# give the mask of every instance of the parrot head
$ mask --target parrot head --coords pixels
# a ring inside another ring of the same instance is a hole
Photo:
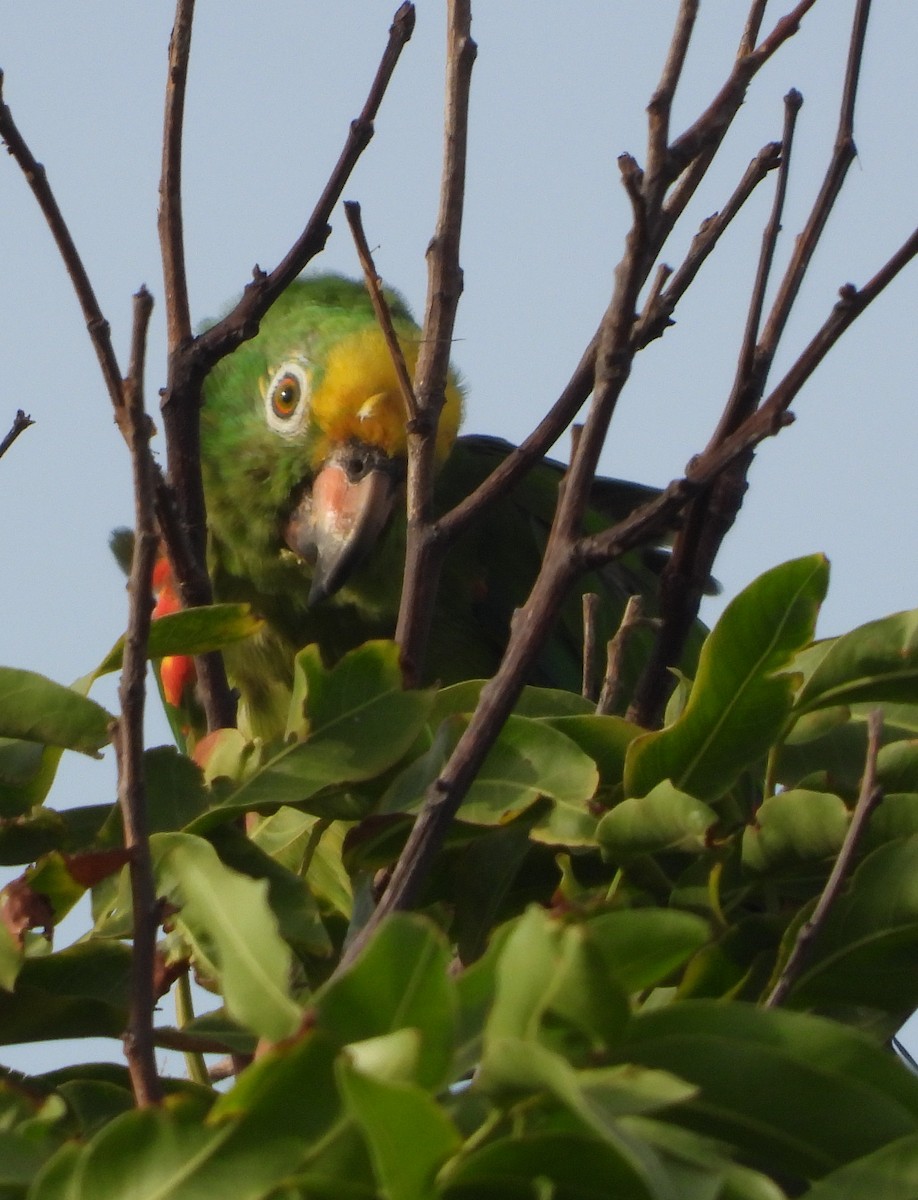
[[[291,285],[263,320],[259,333],[216,366],[205,385],[201,433],[204,483],[217,570],[252,583],[264,609],[264,596],[283,597],[284,605],[310,609],[343,596],[350,602],[392,606],[393,580],[400,585],[401,571],[393,561],[403,536],[404,485],[407,463],[406,413],[392,360],[363,285],[340,276],[307,277]],[[435,458],[442,465],[455,441],[462,411],[460,387],[451,375],[439,424]],[[401,297],[391,292],[386,295],[409,372],[413,376],[419,345],[419,331]],[[387,560],[381,568],[373,564],[381,554]]]

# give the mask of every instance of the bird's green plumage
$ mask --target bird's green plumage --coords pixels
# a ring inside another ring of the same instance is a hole
[[[211,562],[217,599],[249,601],[266,623],[261,634],[227,651],[228,673],[240,692],[246,722],[255,733],[267,734],[283,726],[295,650],[315,641],[332,659],[371,637],[392,635],[398,606],[404,550],[404,517],[397,507],[377,545],[336,592],[311,609],[307,604],[313,568],[285,547],[283,525],[297,498],[307,491],[344,427],[350,438],[366,424],[390,451],[405,429],[400,410],[391,406],[374,425],[381,385],[370,379],[365,388],[370,414],[339,428],[340,408],[362,404],[363,380],[349,376],[347,347],[378,337],[370,301],[361,285],[335,276],[303,278],[288,289],[263,321],[260,332],[217,366],[206,383],[202,427],[202,461],[211,539]],[[490,509],[455,547],[444,570],[428,655],[428,677],[446,682],[491,674],[505,645],[510,614],[525,598],[537,569],[560,478],[558,465],[546,465],[530,473],[511,495]],[[443,510],[471,491],[509,450],[506,444],[490,438],[453,438],[447,429],[435,500]],[[315,406],[295,436],[281,436],[266,420],[265,383],[282,362],[295,360],[306,365]],[[579,593],[572,600],[538,665],[535,682],[579,689],[582,636]],[[614,632],[628,593],[655,591],[655,573],[636,556],[583,583],[604,595],[600,638]],[[591,520],[598,526],[626,513],[653,493],[637,485],[598,481]],[[419,333],[400,297],[388,296],[401,342],[410,349]],[[341,401],[327,379],[337,353],[337,377],[345,380]],[[446,424],[457,425],[459,400],[454,382]]]

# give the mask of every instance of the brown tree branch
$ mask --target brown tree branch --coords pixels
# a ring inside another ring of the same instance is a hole
[[[882,710],[873,710],[868,719],[868,744],[864,771],[859,794],[845,838],[811,916],[800,927],[790,953],[773,988],[763,1002],[765,1007],[777,1007],[782,1003],[799,979],[812,953],[813,947],[840,895],[849,874],[871,815],[884,794],[877,782],[877,760],[882,736],[883,720]]]
[[[401,346],[396,335],[390,312],[363,228],[359,203],[352,201],[344,201],[344,208],[364,274],[367,289],[394,368],[405,408],[406,421],[410,423],[418,419],[418,405]]]
[[[599,594],[592,592],[585,592],[582,597],[583,646],[582,655],[582,681],[581,692],[582,696],[595,702],[598,695],[596,672],[596,652],[597,646],[596,625],[600,601]]]
[[[681,0],[674,31],[660,81],[648,105],[648,142],[645,193],[651,208],[659,208],[669,183],[668,170],[670,121],[673,100],[681,76],[698,12],[699,0]]]
[[[135,539],[128,588],[130,604],[119,693],[121,712],[113,729],[118,765],[118,800],[122,816],[125,844],[131,855],[129,866],[134,930],[129,1021],[124,1037],[125,1052],[136,1102],[142,1107],[160,1102],[163,1092],[156,1068],[153,1037],[155,935],[160,919],[150,855],[143,769],[143,727],[147,649],[152,607],[152,573],[158,545],[154,508],[154,481],[149,443],[152,427],[143,404],[143,379],[146,333],[153,301],[144,287],[134,297],[134,321],[129,375],[124,382],[123,431],[130,447],[134,481],[135,509]]]
[[[437,425],[445,394],[455,319],[463,284],[459,255],[465,186],[470,82],[477,49],[471,35],[471,0],[449,0],[447,15],[447,50],[443,164],[438,217],[434,235],[427,250],[428,286],[421,342],[414,382],[419,417],[408,428],[407,510],[406,558],[396,636],[406,683],[413,684],[419,681],[445,549],[432,519]]]
[[[693,239],[686,257],[678,268],[662,286],[649,294],[640,317],[635,325],[634,336],[639,349],[664,333],[677,304],[689,287],[727,229],[756,188],[781,162],[781,142],[772,142],[765,145],[751,161],[734,191],[721,210],[704,221]]]
[[[101,311],[94,290],[48,181],[44,166],[35,159],[15,123],[10,109],[3,99],[3,74],[0,70],[0,138],[22,171],[45,218],[75,290],[112,404],[116,410],[122,405],[122,378],[110,339],[110,328]]]
[[[712,439],[712,445],[736,429],[761,400],[775,352],[810,262],[854,156],[853,117],[870,0],[859,0],[853,20],[837,135],[829,166],[805,227],[798,240],[760,338],[760,325],[765,293],[781,221],[795,121],[803,99],[793,89],[785,98],[785,128],[782,143],[782,160],[771,218],[766,228],[733,389]],[[628,715],[639,723],[649,727],[658,724],[671,684],[670,666],[678,660],[700,604],[704,585],[725,535],[734,522],[746,489],[746,478],[752,455],[744,462],[738,460],[718,481],[713,490],[695,500],[686,515],[661,582],[662,624],[651,655],[640,678]],[[790,15],[779,22],[767,43],[777,45],[791,27]]]
[[[168,342],[170,349],[182,344],[191,338],[192,331],[185,265],[181,185],[183,119],[194,7],[194,0],[178,0],[169,48],[159,200],[158,226],[163,266]]]
[[[161,403],[172,489],[178,513],[177,521],[162,526],[184,605],[195,606],[210,603],[212,592],[205,565],[206,519],[200,464],[200,411],[202,383],[214,364],[258,331],[260,321],[276,299],[324,245],[330,231],[329,218],[355,165],[374,134],[373,122],[401,52],[414,30],[414,6],[405,2],[396,12],[383,56],[360,115],[351,124],[342,153],[304,229],[282,261],[267,275],[258,268],[232,312],[196,338],[191,337],[184,272],[179,189],[183,102],[193,8],[193,0],[178,0],[170,54],[170,73],[167,93],[161,190],[160,230],[167,294],[172,288],[168,376]],[[235,701],[227,682],[221,655],[213,654],[196,658],[199,689],[209,730],[235,724]]]
[[[698,463],[685,478],[669,488],[658,501],[641,509],[642,522],[626,521],[605,535],[605,541],[581,537],[582,516],[600,453],[619,394],[628,377],[636,348],[632,335],[638,294],[688,194],[684,180],[680,194],[664,209],[659,186],[650,195],[643,172],[629,155],[619,158],[623,183],[632,205],[633,223],[615,277],[613,296],[598,337],[592,405],[562,489],[541,569],[528,599],[513,621],[508,647],[496,674],[482,691],[480,703],[448,763],[425,798],[425,802],[375,913],[351,944],[346,959],[350,960],[386,913],[411,905],[466,791],[518,697],[527,674],[552,625],[566,591],[600,546],[619,554],[664,529],[658,522],[671,522],[685,503],[749,446],[789,421],[785,411],[769,412],[770,423],[743,430],[744,442],[734,436],[702,461],[701,480],[689,477],[699,473]],[[699,168],[691,186],[696,186],[740,105],[748,83],[767,58],[795,31],[796,23],[815,0],[807,0],[782,19],[762,45],[738,61],[727,84],[695,125],[672,146],[667,154],[669,177],[674,180],[690,163]],[[428,542],[456,520],[455,513],[426,529]],[[674,38],[684,37],[684,25],[677,28]],[[463,507],[463,511],[480,502],[476,497]]]
[[[687,509],[660,582],[660,624],[653,648],[638,682],[628,712],[629,718],[646,727],[654,727],[660,720],[673,680],[670,667],[678,661],[697,615],[704,590],[722,541],[734,522],[745,494],[747,473],[752,461],[751,453],[738,458],[716,481],[713,487],[699,495]],[[765,295],[781,225],[797,115],[803,98],[793,90],[785,98],[785,121],[779,157],[780,163],[771,214],[764,231],[733,387],[708,447],[715,446],[734,431],[759,402],[768,372],[760,370],[755,353]]]
[[[777,293],[763,331],[757,354],[770,365],[811,260],[840,191],[848,170],[856,155],[853,133],[854,110],[871,0],[858,0],[853,20],[844,84],[834,148],[821,186],[803,231],[797,237],[794,252]]]
[[[16,413],[10,429],[0,442],[0,458],[6,453],[15,441],[21,434],[26,429],[35,423],[32,418],[25,413],[21,408]]]
[[[607,645],[606,669],[596,707],[597,714],[609,714],[614,712],[621,694],[622,684],[622,670],[627,646],[636,629],[647,622],[643,614],[643,601],[641,595],[632,595],[628,600],[618,629]]]

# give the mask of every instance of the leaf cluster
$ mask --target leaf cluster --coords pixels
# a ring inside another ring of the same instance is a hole
[[[528,687],[492,749],[438,858],[415,915],[390,918],[351,962],[346,951],[404,843],[414,814],[468,720],[483,685],[405,690],[394,643],[371,641],[328,669],[313,646],[300,653],[286,735],[267,745],[225,729],[200,739],[190,754],[165,746],[145,751],[144,772],[160,927],[156,989],[176,993],[176,1025],[161,1014],[155,1041],[188,1055],[190,1079],[164,1079],[165,1104],[135,1110],[126,1070],[109,1064],[75,1065],[37,1076],[5,1071],[0,1086],[0,1196],[465,1197],[866,1197],[911,1195],[918,1172],[918,1081],[886,1048],[891,1035],[918,1003],[918,756],[918,617],[898,613],[828,641],[812,641],[829,565],[815,555],[770,570],[732,601],[703,646],[695,680],[681,680],[662,729],[649,732],[572,694]],[[117,646],[95,673],[69,688],[23,670],[0,670],[0,862],[26,868],[0,895],[0,1037],[5,1044],[122,1035],[129,1021],[134,917],[118,807],[54,808],[48,798],[63,751],[98,754],[110,737],[111,717],[86,694],[95,677],[120,665]],[[151,654],[176,654],[225,645],[256,628],[246,611],[219,606],[154,623]],[[886,714],[872,766],[882,797],[856,843],[851,828],[871,759],[867,714],[879,704]],[[54,927],[88,893],[93,925],[74,945],[56,947]],[[801,955],[793,954],[843,851],[852,863]],[[247,1065],[226,1091],[215,1090],[207,1070],[226,1054]]]

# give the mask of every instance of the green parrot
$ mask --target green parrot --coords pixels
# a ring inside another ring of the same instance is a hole
[[[240,695],[240,722],[250,733],[267,736],[283,727],[289,702],[294,653],[314,641],[330,661],[368,639],[393,635],[399,603],[405,543],[404,488],[407,458],[404,408],[390,356],[363,285],[336,275],[304,277],[289,287],[263,320],[259,334],[218,364],[205,383],[201,431],[202,466],[210,535],[210,564],[217,601],[247,601],[265,621],[261,633],[226,650],[228,676]],[[445,683],[491,675],[505,646],[511,613],[524,601],[538,567],[554,507],[562,466],[546,461],[482,517],[455,546],[444,569],[427,657],[427,677]],[[511,447],[495,438],[457,436],[462,414],[462,384],[453,372],[449,380],[436,443],[438,509],[444,512],[484,479]],[[612,636],[630,593],[654,594],[659,565],[634,555],[582,583],[602,595],[600,636]],[[580,690],[583,620],[578,592],[537,665],[532,682]],[[591,523],[597,529],[623,516],[657,492],[635,484],[600,479],[594,490]],[[410,374],[416,365],[420,332],[401,296],[389,291],[387,298]]]

